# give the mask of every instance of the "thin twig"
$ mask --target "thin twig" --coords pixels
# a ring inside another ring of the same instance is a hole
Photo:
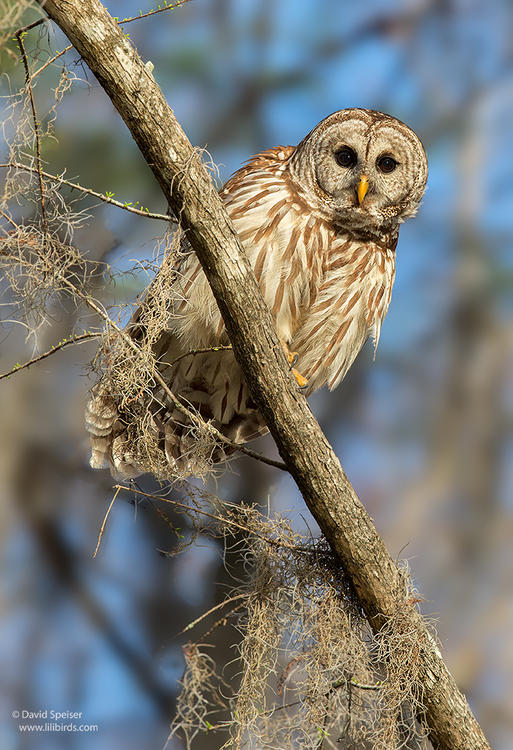
[[[193,350],[181,355],[177,357],[170,362],[161,361],[161,364],[170,366],[174,366],[177,362],[189,356],[197,355],[205,353],[221,351],[227,351],[232,350],[232,345],[224,345],[220,346],[207,347]]]
[[[22,364],[18,364],[13,367],[11,371],[0,374],[0,380],[8,378],[12,375],[41,361],[70,345],[79,343],[85,340],[96,338],[102,334],[99,333],[87,332],[71,338],[63,340],[45,352]]]
[[[366,684],[360,683],[351,678],[350,683],[351,685],[361,690],[379,690],[383,688],[383,681],[379,681],[376,683],[370,684]],[[338,681],[332,685],[331,690],[342,686],[346,681]]]
[[[16,229],[19,229],[19,225],[10,217],[4,211],[0,209],[0,215],[7,221]]]
[[[31,82],[29,66],[24,44],[22,37],[25,30],[41,23],[45,19],[40,19],[40,21],[30,25],[24,29],[17,31],[15,35],[20,51],[25,71],[25,82],[31,106],[36,146],[37,166],[37,171],[39,178],[41,213],[43,224],[43,230],[45,245],[48,241],[48,225],[45,204],[45,193],[41,163],[41,154],[39,126]]]
[[[30,81],[32,82],[39,74],[60,57],[73,48],[73,44],[70,44],[61,51],[57,53],[51,58],[44,63],[36,72],[31,75]]]
[[[348,681],[346,678],[341,680],[338,680],[332,683],[328,690],[320,697],[327,698],[335,690],[347,685],[349,683],[353,687],[364,690],[378,690],[382,688],[383,684],[381,681],[375,684],[365,684],[359,683],[352,679]],[[269,715],[276,711],[302,704],[302,700],[297,700],[289,703],[274,707],[260,714],[260,716],[264,716]]]
[[[122,488],[120,487],[115,487],[116,491],[114,496],[108,508],[101,525],[98,538],[96,547],[93,555],[93,559],[95,558],[98,552],[100,546],[101,540],[103,536],[107,520],[114,503],[119,493]]]
[[[273,546],[289,549],[295,552],[305,552],[309,553],[311,550],[299,547],[289,543],[268,537],[250,528],[228,518],[216,515],[173,499],[144,492],[138,488],[136,494],[152,499],[172,504],[189,512],[197,513],[213,520],[250,534],[260,539]],[[135,491],[129,486],[117,484],[114,489],[124,490],[128,492]]]
[[[201,640],[203,641],[207,638],[221,625],[225,625],[228,619],[240,609],[244,606],[244,602],[242,602],[232,608],[214,623],[211,628],[201,635]]]
[[[325,738],[328,736],[327,730],[326,730],[328,719],[330,715],[329,710],[329,698],[332,693],[328,693],[327,699],[328,705],[326,709],[324,710],[322,720],[322,726],[318,728],[320,736],[319,741],[315,750],[322,750],[324,743]]]
[[[160,518],[165,522],[172,532],[176,535],[178,539],[183,539],[183,536],[180,532],[180,528],[175,526],[174,525],[161,508],[157,507],[154,503],[151,503],[151,506]],[[189,546],[193,543],[193,539],[191,538],[190,542],[185,544],[180,544],[179,550],[182,551],[185,547]]]
[[[14,168],[33,173],[39,173],[46,178],[93,196],[105,202],[120,208],[144,217],[161,220],[169,223],[173,221],[171,217],[167,215],[151,212],[142,209],[138,209],[125,203],[123,203],[103,194],[67,180],[60,176],[56,175],[16,162],[0,163],[0,168]]]
[[[208,616],[218,610],[222,608],[226,605],[230,603],[244,598],[248,598],[249,594],[245,593],[241,593],[224,600],[208,610],[201,615],[182,629],[177,635],[181,635],[193,628]]]
[[[182,0],[172,5],[166,5],[157,9],[152,10],[146,13],[131,17],[120,20],[116,19],[119,25],[142,19],[165,11],[175,9],[181,6],[190,1],[191,0]]]
[[[15,34],[16,38],[19,35],[24,34],[30,30],[42,24],[48,20],[48,18],[44,17],[41,18],[17,30]]]
[[[258,716],[263,717],[272,716],[275,712],[300,705],[305,701],[299,699],[288,703],[273,707],[259,713]],[[375,684],[362,684],[351,679],[349,682],[352,687],[364,690],[378,690],[383,687],[383,683],[379,682]],[[319,698],[327,698],[334,690],[339,688],[348,684],[347,680],[338,680],[332,684],[328,690]],[[221,729],[227,729],[235,723],[234,721],[225,721],[209,727],[210,731]]]
[[[349,684],[353,687],[365,690],[377,690],[382,688],[382,683],[380,682],[373,685],[362,684],[350,679]],[[349,681],[345,680],[338,680],[332,684],[327,692],[321,698],[327,698],[334,690],[347,685]],[[302,701],[298,700],[290,703],[275,707],[260,715],[264,715],[279,710],[297,705],[299,705]]]

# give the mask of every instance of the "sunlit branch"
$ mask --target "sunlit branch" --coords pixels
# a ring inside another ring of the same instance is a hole
[[[71,345],[79,343],[83,341],[95,338],[101,335],[100,333],[88,332],[76,336],[64,339],[50,349],[43,353],[22,364],[17,364],[10,371],[0,374],[0,380],[7,378],[49,357],[59,351]]]
[[[172,362],[161,362],[165,365],[174,366],[178,362],[183,359],[187,357],[207,353],[212,352],[225,351],[229,351],[233,349],[231,345],[222,346],[218,346],[208,347],[192,350],[185,353],[173,359]]]
[[[19,35],[23,35],[30,30],[44,23],[48,20],[45,16],[19,29],[15,33],[15,38]]]
[[[53,63],[60,57],[73,48],[73,45],[69,44],[71,45],[66,46],[63,50],[57,53],[51,58],[44,63],[36,72],[31,75],[30,80],[31,82],[44,70]]]
[[[61,176],[52,174],[17,162],[1,163],[0,168],[14,168],[41,175],[53,181],[97,198],[102,201],[143,217],[160,220],[170,223],[174,220],[168,215],[151,212],[145,209],[139,209],[126,203],[118,201],[106,195],[67,180]]]
[[[192,629],[201,622],[208,616],[216,611],[233,602],[242,599],[246,599],[249,595],[246,593],[241,593],[228,598],[219,603],[205,612],[197,618],[184,627],[177,635],[181,635]]]
[[[148,13],[140,13],[140,15],[126,18],[120,20],[116,19],[119,25],[124,24],[134,21],[139,20],[170,10],[177,8],[185,4],[191,0],[182,0],[178,2],[171,5],[164,4],[164,7],[160,7],[147,12]]]
[[[100,528],[97,543],[95,550],[93,554],[93,558],[95,558],[98,552],[105,529],[108,517],[116,499],[118,495],[122,488],[117,486],[116,491],[106,512]]]
[[[13,226],[16,230],[19,228],[18,226],[12,218],[6,213],[2,210],[0,208],[0,215]]]

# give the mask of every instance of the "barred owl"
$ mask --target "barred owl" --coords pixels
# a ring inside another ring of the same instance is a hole
[[[400,223],[416,214],[427,181],[427,160],[420,139],[402,122],[386,114],[366,109],[345,109],[326,117],[296,146],[276,147],[258,154],[234,174],[220,193],[254,270],[257,281],[272,312],[279,337],[294,363],[296,376],[308,395],[326,385],[332,390],[341,382],[367,338],[372,336],[377,347],[381,326],[390,302],[395,272],[395,251]],[[175,395],[234,442],[244,442],[266,432],[266,425],[254,405],[239,367],[230,349],[185,355],[194,350],[229,344],[222,319],[202,269],[193,251],[182,254],[170,294],[168,327],[153,348],[161,373]],[[91,465],[95,468],[110,467],[116,476],[135,477],[146,468],[134,458],[133,445],[127,436],[128,422],[119,394],[109,393],[106,381],[95,387],[85,415],[92,442]],[[177,468],[183,476],[194,471],[190,424],[156,391],[146,398],[159,448],[169,465],[171,475]],[[218,446],[216,461],[227,453]]]

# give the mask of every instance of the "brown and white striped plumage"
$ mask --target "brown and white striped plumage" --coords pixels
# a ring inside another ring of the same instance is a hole
[[[257,279],[274,316],[278,335],[298,357],[296,369],[308,379],[307,394],[327,385],[332,389],[339,384],[370,334],[377,346],[381,327],[390,302],[395,272],[395,251],[400,223],[416,213],[427,179],[427,160],[420,140],[405,124],[390,116],[370,110],[348,109],[330,115],[308,134],[298,146],[276,147],[254,157],[230,179],[220,193],[253,267]],[[161,371],[175,394],[194,407],[228,437],[238,442],[266,432],[265,425],[253,406],[245,383],[231,351],[218,351],[181,358],[175,365],[163,365]],[[194,252],[184,255],[174,283],[168,331],[159,340],[155,354],[167,364],[189,351],[229,343],[217,305]],[[100,386],[88,405],[87,420],[93,446],[92,467],[108,466],[126,477],[141,473],[125,450],[124,422],[114,400]],[[154,422],[172,470],[180,465],[182,474],[195,468],[186,464],[191,451],[190,436],[180,412],[155,409]]]

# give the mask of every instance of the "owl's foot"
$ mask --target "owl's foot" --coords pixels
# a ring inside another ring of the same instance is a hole
[[[299,356],[298,352],[291,352],[288,347],[287,343],[283,340],[281,340],[281,343],[291,370],[300,388],[304,388],[308,385],[308,381],[294,366],[297,361]]]
[[[291,370],[295,378],[297,383],[300,388],[305,388],[308,384],[308,380],[300,373],[296,369],[292,367]]]

